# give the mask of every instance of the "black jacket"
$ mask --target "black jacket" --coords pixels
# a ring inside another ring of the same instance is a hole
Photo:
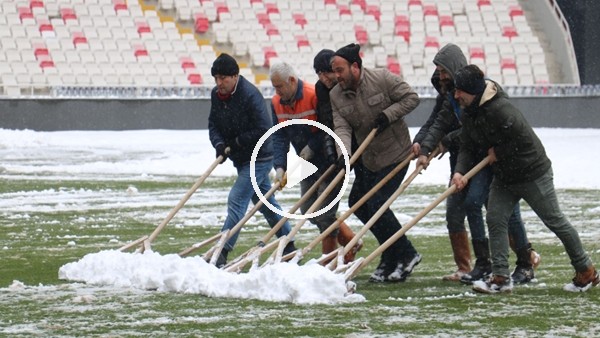
[[[478,154],[483,150],[487,153],[488,148],[494,148],[497,160],[492,166],[495,177],[508,184],[527,182],[537,179],[551,168],[551,163],[540,140],[519,110],[511,104],[507,96],[499,85],[493,81],[487,80],[485,90],[481,97],[477,97],[471,106],[466,108],[463,118],[463,125],[460,138],[461,142],[456,171],[464,175],[469,170],[479,161]]]

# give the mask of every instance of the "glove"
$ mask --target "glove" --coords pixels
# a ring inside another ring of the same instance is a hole
[[[216,151],[216,157],[222,156],[223,158],[220,164],[224,163],[228,157],[228,154],[226,153],[227,145],[223,143],[220,143],[215,147]]]
[[[227,144],[230,148],[232,150],[236,150],[241,148],[237,141],[237,138],[233,138],[228,140],[227,139]]]
[[[324,143],[324,154],[326,161],[328,165],[332,165],[336,164],[337,158],[337,153],[335,148],[335,144],[333,138],[329,135],[328,134],[325,138]]]
[[[389,126],[390,122],[387,116],[382,112],[378,116],[375,120],[373,127],[373,129],[377,128],[377,134],[381,133],[383,130]]]
[[[285,170],[282,168],[277,168],[276,171],[275,178],[275,182],[277,182],[281,185],[280,186],[279,190],[282,190],[285,186],[287,183],[287,179],[285,176]]]
[[[307,161],[309,161],[313,158],[314,154],[313,150],[307,145],[301,150],[300,155],[298,156]]]
[[[339,171],[342,169],[346,169],[346,163],[343,155],[341,155],[337,158],[336,163],[336,170]]]

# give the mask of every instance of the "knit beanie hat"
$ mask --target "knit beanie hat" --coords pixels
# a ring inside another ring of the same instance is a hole
[[[486,85],[483,72],[475,65],[468,65],[463,68],[458,70],[454,76],[454,80],[455,88],[463,91],[472,95],[480,94],[484,92]]]
[[[360,49],[360,45],[353,43],[350,44],[345,46],[339,49],[335,52],[335,55],[341,57],[345,59],[351,64],[355,62],[358,64],[359,68],[362,68],[362,60],[359,54]]]
[[[211,68],[211,74],[213,77],[217,75],[231,76],[239,74],[239,67],[235,59],[226,53],[221,53],[215,60]]]
[[[322,49],[314,58],[313,67],[315,71],[317,74],[321,72],[332,72],[331,62],[330,64],[331,59],[335,54],[336,53],[332,50],[328,49]]]

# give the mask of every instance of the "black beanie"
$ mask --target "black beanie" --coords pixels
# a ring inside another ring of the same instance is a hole
[[[331,59],[335,54],[336,53],[332,50],[328,49],[322,49],[314,58],[313,66],[316,73],[323,72],[332,72],[331,62],[330,64]]]
[[[222,53],[217,57],[213,63],[211,70],[211,74],[213,77],[217,75],[231,76],[239,74],[239,67],[235,59],[226,53]]]
[[[358,64],[359,68],[362,68],[362,60],[359,54],[360,49],[360,45],[353,43],[350,44],[345,46],[337,50],[335,53],[336,56],[339,56],[345,59],[351,64],[355,62]]]
[[[456,72],[454,76],[454,82],[455,88],[463,91],[472,95],[480,94],[484,92],[486,85],[483,72],[475,65],[468,65],[461,69]]]

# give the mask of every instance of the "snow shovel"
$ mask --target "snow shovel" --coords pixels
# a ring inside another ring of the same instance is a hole
[[[452,184],[444,193],[431,203],[416,216],[407,223],[399,230],[363,260],[362,258],[352,263],[345,266],[346,271],[345,274],[345,279],[347,282],[357,275],[360,270],[366,266],[403,235],[434,208],[449,196],[456,191],[456,185]],[[467,173],[464,176],[465,179],[469,179],[490,163],[490,156],[487,156]]]
[[[295,225],[291,232],[287,235],[282,237],[277,240],[270,243],[265,246],[258,248],[254,251],[253,255],[246,257],[239,262],[227,268],[227,271],[239,271],[250,261],[255,260],[263,253],[269,251],[275,247],[277,242],[278,251],[277,249],[267,263],[272,263],[276,261],[281,261],[283,250],[291,238],[292,239],[306,221],[306,219],[300,219]],[[345,175],[345,169],[342,169],[336,176],[321,195],[306,212],[309,213],[313,213],[319,207],[327,196]],[[350,164],[355,163],[376,135],[377,129],[373,129],[352,156],[350,160]],[[290,254],[285,257],[287,260],[292,258],[295,256]]]
[[[348,218],[359,208],[365,203],[397,174],[410,163],[414,156],[410,156],[400,163],[377,184],[370,189],[367,193],[340,217],[325,230],[302,250],[302,255],[305,255],[334,231],[342,222]],[[324,255],[317,261],[320,265],[330,261],[332,258],[341,253],[344,248],[342,247]],[[364,231],[359,238],[356,234],[351,241],[352,245],[348,248],[352,248],[358,241],[366,231]],[[342,257],[347,253],[347,252],[342,255]]]
[[[151,249],[151,244],[168,223],[183,206],[212,172],[223,160],[223,156],[218,156],[208,169],[205,172],[194,184],[187,192],[173,209],[169,213],[166,217],[149,236],[146,235],[137,240],[130,243],[120,248],[119,251],[125,251],[142,243],[144,244],[138,248],[137,252],[143,252]],[[225,153],[229,153],[229,148],[227,148]]]
[[[259,242],[255,245],[257,246],[251,248],[247,251],[233,260],[223,268],[227,271],[236,271],[236,268],[228,269],[246,257],[253,256],[253,252],[265,246],[265,245],[280,229],[283,225],[288,219],[287,217],[283,217]],[[295,203],[289,210],[288,213],[292,214],[298,210],[317,190],[319,187],[335,169],[335,165],[331,165],[302,197],[302,198]]]
[[[307,220],[308,219],[300,219],[296,224],[290,233],[286,236],[279,237],[279,245],[277,251],[275,251],[272,258],[273,259],[266,263],[276,263],[281,261],[282,259],[287,261],[295,257],[298,251],[288,254],[284,257],[282,257],[283,250],[287,244],[295,235]],[[313,203],[306,213],[311,213],[317,210],[330,193],[343,178],[346,173],[345,167],[338,172],[336,176],[317,200]],[[350,164],[354,164],[362,154],[370,143],[373,140],[377,133],[377,129],[375,128],[368,135],[355,152],[350,160]],[[302,255],[298,255],[297,260],[301,259]]]
[[[209,244],[221,239],[217,244],[207,251],[203,256],[207,260],[216,253],[217,257],[219,255],[227,240],[235,233],[240,230],[243,225],[263,206],[263,202],[260,199],[251,209],[233,228],[222,231],[206,240],[195,244],[179,253],[179,256],[184,257],[195,251],[200,249]],[[269,198],[279,189],[280,185],[275,183],[268,192],[264,196],[265,198]],[[230,232],[225,236],[223,236],[225,232]]]
[[[329,262],[327,266],[330,270],[334,270],[337,265],[342,265],[344,256],[354,247],[360,238],[362,238],[366,233],[381,216],[391,205],[405,190],[420,173],[423,169],[423,165],[419,165],[415,169],[404,181],[390,197],[361,229],[346,246],[342,247],[323,257],[317,261],[320,265]],[[428,157],[428,161],[438,155],[439,151],[439,146]],[[331,259],[337,254],[337,260],[331,260]]]

